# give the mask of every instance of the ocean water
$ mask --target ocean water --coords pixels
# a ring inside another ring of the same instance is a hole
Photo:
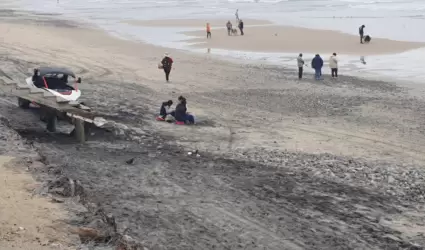
[[[135,39],[163,46],[195,51],[206,54],[205,50],[191,49],[183,41],[186,37],[178,32],[192,29],[160,28],[137,27],[121,22],[126,19],[139,20],[164,19],[213,18],[234,19],[235,10],[239,8],[239,17],[269,20],[278,24],[290,25],[311,28],[336,30],[357,35],[358,27],[362,24],[366,24],[366,33],[377,37],[408,41],[420,41],[425,42],[425,32],[421,32],[425,26],[425,0],[58,0],[1,0],[0,8],[18,9],[61,14],[68,18],[76,18],[94,23],[111,33],[125,39]],[[424,60],[425,56],[425,49],[418,49],[398,54],[366,57],[367,65],[360,63],[360,58],[356,56],[339,55],[341,63],[340,70],[341,74],[360,75],[369,77],[422,82],[425,78]],[[241,58],[255,63],[268,64],[275,64],[295,68],[295,55],[282,53],[257,53],[242,51],[229,51],[212,49],[211,53],[229,58]],[[314,55],[305,55],[307,60]]]

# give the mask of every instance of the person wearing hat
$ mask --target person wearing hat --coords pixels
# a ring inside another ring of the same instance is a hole
[[[171,57],[170,57],[168,53],[166,53],[165,52],[164,57],[161,62],[162,67],[165,73],[166,81],[169,82],[169,77],[172,67],[173,61]]]

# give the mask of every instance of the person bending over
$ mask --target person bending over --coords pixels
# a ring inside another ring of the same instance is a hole
[[[363,44],[363,40],[364,32],[365,25],[363,25],[359,27],[360,42],[362,44]]]
[[[167,115],[170,114],[169,110],[173,104],[173,102],[172,100],[168,100],[168,101],[162,103],[161,107],[160,108],[160,113],[158,117],[157,118],[158,121],[165,121]]]
[[[161,62],[166,78],[166,81],[169,82],[169,77],[172,67],[173,61],[171,57],[170,58],[168,53],[165,53],[164,57]]]

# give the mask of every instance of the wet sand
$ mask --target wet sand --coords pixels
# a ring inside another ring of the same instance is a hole
[[[228,36],[227,30],[223,28],[219,28],[212,30],[212,39],[206,39],[206,33],[202,31],[183,32],[184,35],[199,37],[186,40],[191,43],[196,43],[191,47],[198,48],[214,48],[232,50],[262,52],[299,53],[308,53],[331,54],[335,52],[339,54],[354,55],[372,55],[393,54],[423,47],[425,47],[425,43],[415,42],[396,41],[387,39],[373,38],[369,44],[360,44],[359,37],[335,31],[309,29],[305,28],[271,25],[273,26],[251,27],[244,28],[244,36]]]
[[[123,125],[117,132],[94,131],[87,143],[82,145],[71,142],[68,135],[46,132],[36,113],[16,108],[16,97],[1,96],[0,114],[10,120],[10,127],[19,133],[23,142],[29,143],[46,159],[49,178],[62,175],[80,181],[88,191],[90,202],[100,204],[105,211],[114,215],[119,229],[146,245],[148,249],[338,249],[395,249],[424,245],[424,208],[418,205],[424,202],[425,158],[424,99],[411,97],[406,91],[393,83],[342,76],[335,80],[324,74],[325,80],[316,83],[308,69],[304,80],[299,81],[295,72],[278,67],[223,61],[204,55],[196,55],[168,49],[175,62],[170,84],[165,82],[163,71],[156,69],[165,49],[141,43],[120,40],[101,31],[52,20],[36,25],[41,19],[23,22],[17,17],[0,20],[0,31],[4,35],[0,43],[0,75],[19,80],[29,75],[32,68],[42,65],[68,66],[82,77],[82,100],[101,115]],[[196,126],[178,126],[153,121],[161,102],[170,99],[176,99],[180,94],[187,97],[189,111],[194,112],[200,123]],[[199,150],[199,157],[188,157],[187,150]],[[8,140],[4,136],[0,142],[7,146]],[[138,133],[128,133],[130,128],[137,129]],[[125,163],[134,157],[133,165]]]
[[[278,25],[274,25],[267,21],[263,20],[248,19],[244,20],[244,36],[241,36],[238,28],[238,35],[234,36],[228,36],[226,25],[228,20],[220,19],[203,20],[199,19],[188,19],[184,20],[162,20],[128,21],[127,23],[138,26],[155,27],[173,27],[181,29],[188,28],[199,28],[199,31],[193,31],[183,32],[183,34],[193,37],[186,41],[193,44],[192,48],[211,48],[242,51],[277,53],[314,53],[331,54],[334,52],[340,54],[366,56],[399,53],[410,50],[425,47],[425,43],[421,42],[410,42],[376,38],[372,37],[371,43],[367,44],[360,44],[358,36],[351,35],[336,31],[312,29]],[[211,26],[212,39],[206,39],[206,22],[209,22]],[[237,28],[236,20],[229,20],[233,23],[233,27]]]

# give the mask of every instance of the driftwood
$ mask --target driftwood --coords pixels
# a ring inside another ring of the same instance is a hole
[[[48,186],[48,192],[55,195],[60,195],[64,197],[73,197],[77,196],[81,197],[80,201],[94,217],[93,221],[87,225],[83,227],[74,228],[70,230],[73,233],[78,235],[82,243],[87,243],[91,242],[103,244],[106,243],[115,245],[117,250],[148,250],[148,249],[129,236],[118,232],[116,220],[114,216],[105,212],[103,208],[100,208],[100,205],[88,202],[87,195],[82,185],[79,181],[71,179],[67,177],[61,177],[56,180],[49,183]]]

